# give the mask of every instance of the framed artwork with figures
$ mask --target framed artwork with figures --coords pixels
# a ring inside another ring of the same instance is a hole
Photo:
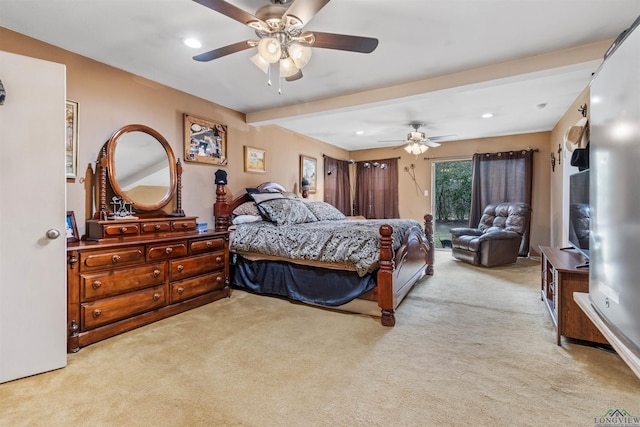
[[[223,166],[228,164],[227,153],[227,126],[221,123],[184,114],[184,161],[191,162]]]

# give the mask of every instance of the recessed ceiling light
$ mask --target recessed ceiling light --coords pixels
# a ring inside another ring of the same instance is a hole
[[[484,115],[483,113],[481,117],[484,118],[489,118],[493,117],[493,113],[485,113]]]
[[[364,133],[364,131],[360,130],[359,130],[354,133],[357,135],[363,135]]]
[[[539,103],[541,104],[537,104],[536,107],[539,109],[543,109],[548,105],[545,103]]]
[[[201,42],[198,40],[194,38],[186,38],[182,40],[182,43],[187,46],[194,49],[199,48],[202,46]]]

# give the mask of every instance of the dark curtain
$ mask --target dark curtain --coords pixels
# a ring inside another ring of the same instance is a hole
[[[324,159],[324,201],[334,206],[344,214],[348,216],[352,215],[349,170],[349,162],[345,160],[340,160],[325,156]]]
[[[531,206],[532,196],[533,149],[516,151],[496,153],[477,153],[473,156],[472,187],[472,195],[471,210],[469,218],[469,226],[474,228],[478,226],[483,211],[486,205],[493,203],[506,202],[525,202]],[[529,226],[525,232],[518,256],[527,256],[529,251]]]
[[[358,162],[356,168],[355,215],[361,215],[369,219],[380,219],[399,218],[398,197],[398,163],[396,158],[392,159],[385,159],[374,161]]]

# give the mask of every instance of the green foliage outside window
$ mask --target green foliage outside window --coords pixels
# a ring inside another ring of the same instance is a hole
[[[436,196],[436,222],[442,223],[468,221],[471,202],[472,161],[462,161],[440,162],[435,164]]]

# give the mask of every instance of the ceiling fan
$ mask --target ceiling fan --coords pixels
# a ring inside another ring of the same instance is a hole
[[[193,59],[204,62],[209,61],[254,47],[258,47],[258,53],[251,58],[252,62],[264,72],[270,74],[270,64],[279,64],[279,75],[289,82],[302,78],[302,68],[309,62],[312,47],[367,53],[373,52],[378,44],[378,39],[372,38],[330,33],[304,31],[303,28],[319,10],[323,8],[330,0],[271,0],[271,3],[260,8],[253,15],[223,0],[193,0],[198,3],[233,19],[255,30],[258,39],[249,39],[194,56]]]
[[[419,122],[411,122],[409,124],[414,131],[409,132],[405,140],[392,140],[378,141],[381,142],[398,142],[402,141],[405,143],[395,149],[404,148],[408,153],[417,155],[426,152],[431,147],[438,147],[442,144],[435,142],[435,140],[444,139],[453,135],[447,135],[431,137],[426,137],[425,132],[419,132],[419,128],[424,124]]]

